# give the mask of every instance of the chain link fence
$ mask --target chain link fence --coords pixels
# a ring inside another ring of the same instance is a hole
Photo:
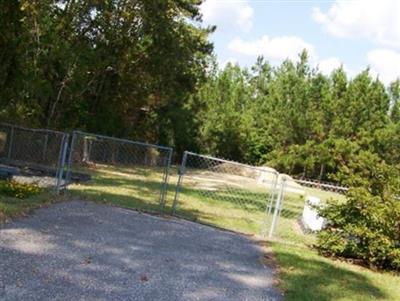
[[[265,234],[269,223],[268,217],[271,213],[277,193],[276,189],[279,174],[275,170],[265,167],[256,167],[239,163],[193,153],[185,151],[182,161],[171,214],[188,219],[240,232]]]
[[[40,186],[53,189],[58,192],[67,188],[72,194],[84,199],[89,199],[140,210],[164,212],[172,157],[172,148],[77,131],[73,132],[72,139],[66,133],[48,130],[26,128],[0,122],[0,178],[11,173],[14,181],[36,183]],[[293,179],[289,176],[281,175],[273,169],[265,167],[257,167],[189,152],[185,152],[180,166],[175,193],[172,204],[167,205],[173,214],[184,218],[240,232],[273,236],[279,236],[285,226],[301,216],[306,199],[311,196],[318,198],[323,202],[330,198],[344,198],[343,194],[348,188],[328,184]]]
[[[149,211],[164,211],[172,152],[172,148],[111,137],[76,131],[73,134],[68,159],[67,184],[69,192],[85,198],[93,199],[126,207]]]
[[[303,179],[296,179],[295,182],[305,187],[313,188],[322,190],[324,191],[328,191],[340,194],[346,194],[348,190],[348,187],[343,186],[336,183],[326,182],[310,179],[305,179],[301,178]]]
[[[12,176],[13,180],[26,183],[35,183],[42,187],[55,189],[58,193],[63,183],[63,175],[65,158],[68,144],[68,134],[61,132],[49,130],[26,128],[9,124],[0,123],[0,173]]]
[[[316,230],[323,226],[323,220],[319,218],[318,213],[312,206],[325,204],[328,200],[333,199],[341,201],[345,201],[348,188],[330,183],[316,181],[295,179],[286,175],[280,175],[277,190],[278,192],[276,200],[273,206],[273,210],[271,225],[269,229],[269,237],[273,237],[290,241],[294,238],[293,233],[300,233],[307,234]]]

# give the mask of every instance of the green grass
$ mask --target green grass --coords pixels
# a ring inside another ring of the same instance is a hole
[[[49,204],[53,202],[58,199],[51,191],[45,190],[39,194],[22,199],[6,196],[0,194],[0,223],[3,223],[8,220],[17,217],[25,215],[33,209]]]
[[[176,215],[186,218],[232,230],[251,234],[259,232],[264,219],[265,201],[268,196],[268,192],[241,188],[218,189],[212,193],[206,193],[204,189],[191,188],[191,183],[185,183],[184,187],[181,192]],[[69,190],[73,196],[114,205],[148,211],[159,211],[159,203],[160,191],[163,174],[163,170],[155,169],[151,171],[147,168],[137,167],[133,168],[113,167],[98,165],[96,167],[76,170],[90,174],[92,178],[90,182],[70,185]],[[175,193],[175,185],[169,185],[165,210],[167,214],[171,212]],[[175,167],[170,174],[170,183],[176,183],[178,177]]]
[[[304,201],[292,196],[285,199],[285,206],[290,214],[282,213],[276,237],[268,243],[271,247],[280,268],[280,276],[281,282],[280,286],[285,293],[285,300],[316,300],[320,301],[337,300],[358,300],[362,301],[373,300],[400,300],[400,276],[386,272],[379,272],[342,261],[320,256],[312,246],[315,242],[315,236],[311,234],[304,234],[299,226],[298,219],[301,213]]]
[[[95,168],[90,168],[75,170],[81,172],[91,175],[91,181],[74,184],[69,186],[68,190],[73,196],[98,202],[110,204],[123,207],[149,211],[159,211],[159,202],[163,171],[160,169],[151,170],[139,167],[132,169],[120,167],[98,166]]]
[[[294,194],[287,194],[285,198],[282,213],[278,225],[276,238],[266,243],[274,253],[279,267],[280,287],[284,292],[286,300],[316,300],[320,301],[337,300],[400,300],[400,276],[388,273],[374,271],[342,261],[321,257],[312,247],[316,238],[311,234],[305,234],[301,231],[298,221],[304,205],[304,197]],[[232,183],[228,186],[224,185],[215,186],[216,180],[210,181],[205,187],[200,185],[202,181],[187,176],[184,180],[184,187],[181,192],[177,210],[179,216],[224,228],[244,233],[258,234],[263,223],[269,223],[270,219],[264,220],[265,201],[268,193],[246,183]],[[92,175],[92,180],[85,184],[73,185],[69,188],[73,195],[97,201],[125,207],[155,211],[159,210],[159,197],[162,174],[162,170],[114,168],[97,165],[96,169],[85,170]],[[171,212],[177,177],[176,169],[172,170],[166,206],[166,212]],[[333,193],[321,191],[317,189],[306,189],[308,194],[320,197],[323,201],[331,197],[342,198],[343,196]]]

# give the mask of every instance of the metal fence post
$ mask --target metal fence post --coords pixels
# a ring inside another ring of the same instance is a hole
[[[276,194],[276,190],[278,182],[279,174],[280,173],[275,173],[275,176],[273,181],[273,185],[271,190],[270,199],[269,197],[268,211],[267,213],[268,215],[271,214],[273,201]]]
[[[284,192],[286,185],[287,178],[284,176],[283,177],[281,180],[281,185],[278,196],[277,198],[273,217],[269,233],[269,237],[272,238],[273,234],[274,233],[278,218],[278,216],[280,213],[281,208],[283,200]]]
[[[65,187],[67,188],[69,181],[70,183],[71,176],[71,172],[73,156],[74,147],[76,142],[76,137],[77,133],[75,131],[72,133],[72,137],[69,149],[68,161],[67,166],[67,171],[65,179]]]
[[[168,188],[168,182],[170,170],[171,163],[173,150],[172,147],[169,151],[168,157],[166,159],[166,163],[164,171],[163,181],[163,185],[162,190],[160,194],[160,211],[163,215],[164,212],[166,201],[167,192]]]
[[[186,169],[186,165],[187,157],[188,153],[185,151],[183,155],[182,161],[181,164],[179,171],[179,175],[178,180],[176,187],[175,195],[172,210],[172,215],[175,215],[176,211],[177,203],[179,199],[179,195],[181,188],[181,186]]]
[[[273,174],[275,175],[274,176],[271,188],[271,192],[270,192],[268,200],[268,204],[265,211],[264,215],[264,222],[261,228],[261,236],[264,237],[266,236],[267,228],[268,216],[270,216],[272,209],[273,202],[275,198],[278,181],[279,173],[277,172]]]
[[[56,189],[56,193],[59,194],[63,176],[65,164],[67,150],[68,148],[68,144],[69,136],[70,135],[66,134],[63,139],[62,142],[61,149],[59,166],[58,173],[57,184]]]
[[[8,159],[11,160],[12,146],[14,138],[14,127],[12,126],[10,126],[11,130],[10,131],[10,140],[8,152]]]
[[[42,158],[42,162],[45,162],[46,158],[48,143],[48,134],[46,134],[44,139],[45,139],[44,145],[43,148]]]

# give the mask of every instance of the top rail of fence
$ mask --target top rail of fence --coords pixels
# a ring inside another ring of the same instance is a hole
[[[103,139],[110,139],[123,143],[138,145],[148,147],[152,147],[169,151],[173,151],[172,147],[168,147],[155,144],[153,144],[142,142],[129,140],[127,139],[119,138],[108,136],[97,134],[90,133],[81,131],[74,131],[74,133],[95,137]]]
[[[348,187],[336,185],[331,183],[327,183],[316,181],[306,180],[298,179],[294,179],[295,182],[302,185],[311,187],[316,188],[322,188],[326,190],[333,190],[344,193],[348,191]]]
[[[16,125],[3,122],[2,123],[1,121],[0,126],[5,126],[17,129],[34,132],[43,133],[53,133],[63,135],[68,135],[64,132],[55,130],[44,129],[38,128],[30,128],[19,126]]]
[[[265,172],[271,173],[276,175],[280,175],[279,174],[277,171],[273,170],[266,170],[266,169],[262,167],[258,167],[249,165],[242,163],[237,162],[223,159],[217,158],[211,156],[203,155],[187,151],[185,151],[186,154],[191,155],[197,156],[203,158],[212,160],[223,163],[227,163],[232,164],[238,166],[244,167],[255,170]]]

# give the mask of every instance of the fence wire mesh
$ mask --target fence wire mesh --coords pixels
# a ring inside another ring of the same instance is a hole
[[[348,190],[348,187],[343,186],[336,183],[326,182],[310,179],[306,179],[302,178],[300,179],[295,179],[295,182],[305,187],[313,188],[325,191],[341,194],[346,194]]]
[[[276,194],[276,189],[278,174],[275,170],[265,167],[257,167],[188,152],[185,152],[182,161],[172,210],[174,215],[239,232],[265,234],[268,221],[268,213],[271,213]]]
[[[68,140],[68,135],[62,132],[40,129],[36,129],[26,128],[4,123],[0,123],[0,175],[4,178],[8,178],[12,177],[13,180],[26,183],[35,183],[44,188],[53,188],[58,192],[63,180],[63,166]]]
[[[156,211],[164,209],[172,152],[171,148],[128,140],[75,131],[73,135],[68,160],[67,183],[69,191],[83,197],[141,210]]]
[[[314,231],[312,228],[322,226],[317,210],[310,205],[310,199],[314,205],[323,204],[332,199],[341,201],[345,201],[346,195],[348,188],[330,183],[322,183],[318,181],[302,180],[294,179],[286,175],[280,175],[277,189],[278,195],[272,209],[273,214],[269,232],[269,236],[278,238],[282,240],[286,240],[291,241],[296,236],[292,233],[300,233],[307,234]],[[303,236],[303,238],[309,238],[312,236]]]

